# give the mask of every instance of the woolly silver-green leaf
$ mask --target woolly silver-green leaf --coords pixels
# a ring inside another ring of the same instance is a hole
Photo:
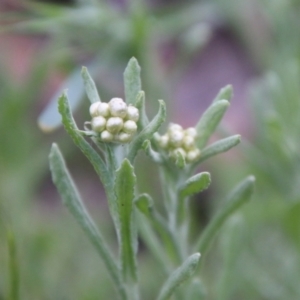
[[[198,137],[196,141],[197,147],[201,150],[206,144],[211,135],[212,135],[219,124],[223,116],[230,104],[227,100],[221,100],[216,102],[209,106],[209,108],[204,112],[196,126],[197,134],[198,132]]]
[[[86,209],[83,203],[75,185],[66,167],[63,157],[56,144],[53,144],[51,150],[49,157],[52,179],[58,190],[61,196],[63,203],[68,209],[80,226],[96,249],[98,253],[103,260],[105,265],[119,292],[121,299],[127,299],[124,287],[121,279],[116,260],[112,255],[102,235],[96,226]]]
[[[125,95],[126,103],[135,105],[135,103],[137,95],[141,90],[141,82],[140,75],[141,69],[136,58],[132,57],[129,61],[127,66],[124,72],[124,77]]]
[[[209,173],[207,172],[203,172],[195,175],[189,178],[183,185],[180,189],[179,193],[180,193],[181,198],[187,197],[200,192],[206,189],[207,189],[211,182],[211,178]]]
[[[225,87],[221,88],[219,92],[213,101],[213,103],[222,100],[226,100],[230,102],[232,98],[233,94],[233,89],[232,85],[226,85]]]
[[[115,191],[118,210],[119,219],[120,223],[120,249],[121,267],[124,280],[128,282],[137,282],[137,275],[136,260],[135,251],[136,237],[133,231],[133,208],[134,190],[136,181],[136,177],[134,173],[134,170],[128,159],[125,158],[122,163],[120,167],[116,172],[115,187]]]
[[[87,68],[82,66],[81,75],[83,79],[85,90],[89,100],[90,100],[91,103],[97,102],[101,102],[100,96],[99,95],[94,81],[90,75]]]
[[[157,296],[157,300],[165,300],[169,299],[176,290],[182,283],[191,278],[194,274],[198,265],[200,258],[200,253],[195,253],[186,259],[181,266],[174,271],[173,272],[169,277],[162,287],[158,297]]]

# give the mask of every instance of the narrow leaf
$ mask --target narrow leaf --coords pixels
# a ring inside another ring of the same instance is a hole
[[[90,75],[87,68],[86,67],[82,67],[81,75],[83,79],[84,85],[86,92],[87,95],[91,103],[97,102],[101,102],[100,96],[99,95],[94,81]]]
[[[240,135],[235,135],[220,140],[214,143],[203,149],[200,156],[198,161],[195,164],[195,165],[200,163],[211,157],[229,150],[240,143],[241,139]]]
[[[230,102],[233,95],[233,90],[232,85],[226,85],[225,87],[221,88],[221,89],[213,101],[213,103],[221,100],[226,100]]]
[[[213,103],[204,113],[196,126],[197,131],[198,135],[197,142],[197,147],[201,149],[205,146],[208,140],[215,130],[220,122],[224,114],[229,106],[229,102],[226,100],[220,100],[220,101]]]
[[[8,299],[11,300],[18,300],[19,298],[19,263],[18,263],[15,239],[13,232],[10,230],[8,230],[7,233],[8,250],[9,258],[8,263],[9,261],[9,275],[10,279],[9,281],[10,285],[9,290],[9,295]]]
[[[79,106],[80,102],[83,98],[84,88],[80,74],[80,69],[76,69],[62,85],[59,89],[53,96],[46,107],[40,115],[38,119],[38,124],[41,129],[46,132],[50,132],[61,126],[61,118],[57,110],[57,100],[65,89],[70,88],[69,96],[70,102],[70,107],[72,111],[75,111],[78,106]]]
[[[141,82],[140,75],[141,69],[135,57],[131,58],[124,72],[124,76],[125,96],[127,104],[133,104],[134,106],[136,99],[137,95],[141,90]]]
[[[162,287],[158,297],[157,300],[165,300],[169,299],[174,292],[175,292],[177,287],[185,281],[192,277],[192,276],[195,272],[199,262],[200,257],[200,253],[195,253],[186,259],[181,266],[174,271],[167,280]]]
[[[58,101],[59,109],[62,118],[62,122],[68,134],[70,135],[74,142],[80,149],[83,153],[89,160],[92,164],[100,178],[107,192],[112,190],[112,183],[106,166],[104,162],[98,154],[92,147],[84,138],[78,130],[77,126],[73,118],[66,93],[63,93]]]
[[[148,194],[144,193],[135,198],[134,202],[136,206],[142,214],[148,215],[150,212],[149,213],[149,208],[153,206],[153,201],[152,197]]]
[[[154,209],[153,204],[153,200],[150,195],[146,194],[141,194],[134,200],[135,204],[138,209],[143,215],[147,217],[148,221],[151,222],[152,227],[158,232],[163,242],[165,251],[168,255],[171,260],[177,263],[180,259],[180,255],[179,250],[176,243],[176,239],[170,230],[169,226],[158,212]]]
[[[133,233],[133,208],[134,190],[136,178],[133,167],[127,159],[124,159],[120,167],[116,172],[115,188],[116,198],[118,209],[120,224],[120,250],[121,266],[124,280],[127,281],[137,282],[137,277],[136,260],[134,248],[135,248],[136,241],[134,241],[135,236]]]
[[[249,176],[238,184],[234,190],[230,193],[225,202],[224,205],[216,215],[210,222],[201,235],[201,236],[196,245],[196,249],[204,255],[218,231],[225,221],[244,204],[249,201],[251,196],[253,193],[255,178],[254,176]]]
[[[128,158],[130,162],[133,162],[136,156],[138,151],[141,149],[143,144],[145,140],[152,140],[150,139],[154,136],[153,135],[158,129],[164,121],[166,117],[166,109],[165,104],[163,100],[159,100],[159,110],[157,114],[153,119],[136,137],[132,142],[130,145],[129,151]]]
[[[211,178],[209,173],[207,172],[202,172],[191,177],[186,181],[180,189],[180,197],[183,198],[187,197],[200,192],[206,189],[207,189],[211,182]]]
[[[53,144],[51,150],[49,158],[52,177],[52,179],[58,190],[62,198],[64,204],[69,210],[96,249],[98,253],[103,260],[106,267],[120,294],[120,299],[127,299],[122,281],[115,258],[111,254],[111,250],[109,249],[100,232],[97,228],[82,202],[76,187],[68,171],[63,158],[56,144]]]
[[[157,152],[152,149],[150,140],[145,140],[142,146],[142,147],[147,155],[149,157],[156,163],[162,163],[163,161],[163,159],[160,153]]]
[[[144,91],[140,91],[137,96],[136,102],[135,106],[139,109],[139,119],[137,125],[138,123],[138,128],[143,129],[149,124],[149,121],[146,113],[145,104],[145,95]]]

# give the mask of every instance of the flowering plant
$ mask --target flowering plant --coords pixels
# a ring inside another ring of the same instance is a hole
[[[183,299],[205,299],[205,289],[198,274],[203,258],[212,240],[221,226],[228,218],[233,213],[251,197],[255,178],[251,175],[245,179],[229,194],[223,205],[204,230],[196,242],[189,241],[189,197],[202,191],[210,185],[211,178],[208,172],[194,173],[200,163],[212,156],[229,150],[240,142],[240,136],[236,135],[222,139],[206,147],[206,143],[217,127],[229,105],[232,92],[231,86],[227,86],[221,90],[211,105],[204,113],[195,127],[184,129],[179,124],[171,124],[166,134],[159,136],[158,131],[166,116],[166,107],[163,101],[159,99],[159,108],[155,117],[149,121],[145,108],[145,95],[141,87],[140,68],[136,59],[132,58],[129,62],[124,74],[125,94],[126,103],[120,98],[113,98],[108,103],[101,100],[95,85],[86,68],[82,68],[82,75],[88,97],[91,102],[90,113],[92,120],[85,123],[84,130],[79,130],[73,118],[66,93],[60,97],[58,103],[63,125],[75,143],[89,160],[100,178],[105,190],[119,246],[119,258],[115,257],[84,205],[70,175],[57,145],[53,144],[50,155],[50,164],[53,180],[64,202],[96,249],[105,264],[115,286],[120,299],[140,299],[137,253],[138,249],[137,238],[139,234],[154,257],[158,260],[165,275],[165,281],[156,295],[159,300],[168,299],[173,295],[185,295]],[[139,194],[136,186],[137,178],[135,173],[134,162],[137,155],[141,150],[146,152],[150,159],[159,166],[164,199],[165,215],[160,214],[155,208],[155,202],[149,194]],[[90,138],[96,149],[86,139]],[[188,281],[192,276],[196,278],[192,281]],[[177,288],[182,284],[182,289]]]

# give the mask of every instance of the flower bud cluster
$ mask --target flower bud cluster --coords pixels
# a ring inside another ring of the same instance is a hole
[[[195,128],[191,127],[184,130],[181,126],[177,124],[171,123],[168,128],[167,133],[161,136],[159,135],[156,136],[158,145],[161,149],[168,151],[169,156],[175,159],[179,153],[184,157],[186,161],[190,163],[195,161],[199,158],[200,154],[200,150],[196,146],[195,142],[197,137],[197,132]]]
[[[101,141],[106,142],[129,143],[132,139],[137,130],[137,122],[139,119],[139,112],[137,108],[131,105],[127,105],[121,98],[112,98],[108,103],[104,102],[96,102],[91,105],[89,110],[92,118],[91,123],[92,130],[100,135]]]

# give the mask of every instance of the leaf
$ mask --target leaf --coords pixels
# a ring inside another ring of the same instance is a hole
[[[241,139],[241,135],[234,135],[220,140],[214,143],[203,149],[199,158],[195,164],[195,165],[200,163],[211,157],[229,150],[240,143]]]
[[[38,124],[41,129],[45,132],[50,132],[61,126],[61,118],[57,110],[57,100],[61,95],[66,88],[70,88],[69,96],[70,100],[70,107],[73,112],[80,104],[83,97],[84,92],[84,88],[80,74],[80,70],[76,69],[67,79],[53,96],[46,107],[40,115],[38,119]]]
[[[150,140],[145,140],[142,146],[142,147],[147,155],[147,156],[151,158],[154,162],[159,164],[163,162],[163,159],[160,153],[157,152],[152,149]]]
[[[180,252],[177,246],[175,238],[170,229],[168,225],[158,212],[154,209],[153,204],[153,200],[150,195],[146,194],[141,194],[136,198],[134,202],[139,211],[151,222],[152,227],[156,229],[160,236],[162,240],[164,245],[164,249],[165,253],[167,253],[169,258],[176,262],[180,261]]]
[[[179,193],[181,198],[184,198],[200,192],[206,189],[207,189],[211,182],[211,178],[209,173],[207,172],[203,172],[195,175],[189,178],[183,185],[180,189]]]
[[[99,95],[94,81],[90,75],[87,68],[82,66],[81,75],[83,79],[84,85],[86,92],[87,95],[91,103],[97,102],[101,102],[100,96]]]
[[[148,194],[144,193],[135,198],[134,202],[136,206],[142,214],[148,215],[150,213],[149,210],[153,205],[153,201],[152,197]]]
[[[157,300],[165,300],[169,299],[174,292],[175,292],[177,287],[185,281],[192,277],[192,276],[195,272],[199,262],[200,257],[200,253],[195,253],[186,259],[181,266],[174,271],[169,277],[162,287],[158,297]]]
[[[136,177],[134,173],[134,170],[128,159],[125,158],[122,163],[120,167],[116,172],[115,187],[116,198],[119,216],[120,224],[120,250],[121,266],[124,280],[128,282],[128,281],[137,282],[137,275],[136,260],[134,248],[137,241],[133,240],[137,237],[133,233],[133,208],[134,190],[136,181]]]
[[[213,101],[213,103],[214,103],[221,100],[226,100],[230,102],[233,95],[233,90],[232,85],[226,85],[225,87],[221,88],[221,89]]]
[[[152,120],[135,138],[131,143],[129,149],[128,158],[130,162],[133,162],[136,156],[138,151],[141,149],[143,144],[146,139],[151,140],[154,134],[165,120],[166,116],[166,109],[165,104],[163,100],[159,100],[159,110],[157,114]]]
[[[115,258],[111,254],[111,250],[109,249],[100,232],[97,228],[82,202],[76,187],[68,171],[61,153],[56,144],[53,144],[51,150],[49,157],[52,179],[58,190],[62,198],[63,203],[68,209],[80,226],[96,249],[98,253],[103,260],[111,277],[115,284],[121,299],[127,299],[125,291]]]
[[[223,116],[230,104],[227,100],[220,100],[220,101],[213,103],[204,113],[196,126],[198,137],[196,141],[197,145],[198,148],[201,149],[205,146],[208,140],[213,133],[217,127]]]
[[[186,166],[186,162],[185,157],[182,153],[181,151],[175,151],[175,155],[174,153],[175,159],[175,164],[178,168],[182,169]]]
[[[138,123],[138,128],[143,129],[149,124],[149,122],[148,118],[146,114],[145,105],[145,95],[144,91],[140,91],[137,96],[136,102],[135,106],[139,109],[139,119],[137,125]]]
[[[126,103],[135,105],[136,98],[138,94],[141,90],[141,82],[140,75],[141,69],[136,58],[132,57],[129,61],[127,66],[124,72],[124,79],[125,93]]]
[[[213,218],[209,223],[207,227],[205,228],[198,241],[195,248],[204,255],[218,231],[225,221],[244,204],[249,201],[253,193],[255,178],[254,176],[249,176],[238,184],[235,188],[229,195],[226,200],[223,207],[219,211]]]
[[[64,125],[65,129],[70,136],[73,140],[76,145],[83,153],[87,157],[94,167],[102,182],[109,192],[112,185],[112,183],[108,173],[108,171],[104,162],[98,154],[92,147],[84,138],[78,131],[78,128],[73,118],[66,93],[64,92],[61,96],[58,101],[58,108],[61,115],[63,125]]]

